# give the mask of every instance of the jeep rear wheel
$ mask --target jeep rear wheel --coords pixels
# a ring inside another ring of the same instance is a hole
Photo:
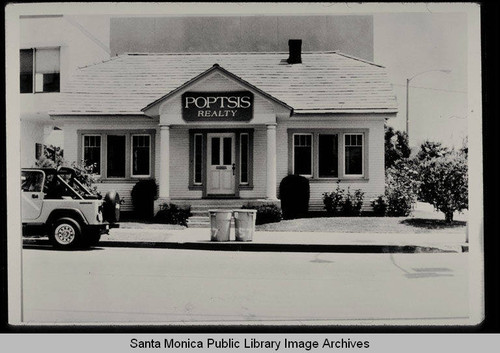
[[[72,219],[68,218],[62,218],[55,222],[50,235],[50,239],[52,243],[55,247],[62,248],[73,248],[79,245],[81,240],[81,227],[77,222]]]

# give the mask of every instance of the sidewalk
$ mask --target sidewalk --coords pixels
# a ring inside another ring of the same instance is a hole
[[[111,229],[109,235],[103,235],[99,246],[143,247],[178,248],[191,249],[257,251],[302,251],[335,252],[467,252],[469,247],[465,242],[465,234],[451,233],[427,233],[423,234],[375,233],[295,232],[278,232],[256,231],[251,242],[235,242],[234,237],[234,228],[231,229],[230,242],[216,242],[210,241],[210,228],[160,229],[136,229],[118,228]]]

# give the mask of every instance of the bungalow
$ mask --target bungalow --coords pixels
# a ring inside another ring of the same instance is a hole
[[[366,200],[384,192],[384,120],[396,116],[397,108],[395,96],[384,67],[337,52],[301,52],[301,40],[290,40],[290,53],[208,53],[158,54],[140,53],[120,55],[104,62],[79,69],[49,114],[64,127],[64,159],[93,164],[102,182],[97,185],[100,190],[115,189],[125,198],[124,210],[131,210],[130,192],[137,180],[154,178],[159,186],[159,199],[155,202],[192,203],[216,199],[236,199],[240,202],[279,202],[277,197],[280,181],[289,174],[300,174],[310,179],[310,209],[322,209],[322,192],[334,190],[338,180],[346,188],[363,189]]]

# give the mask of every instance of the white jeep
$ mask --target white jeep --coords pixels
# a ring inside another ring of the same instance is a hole
[[[109,232],[110,227],[118,227],[120,212],[120,197],[115,191],[108,192],[104,198],[90,190],[79,180],[74,169],[66,167],[58,168],[34,168],[22,169],[21,173],[22,197],[22,215],[23,233],[24,237],[47,235],[52,244],[58,248],[67,248],[86,247],[95,245],[99,242],[101,235]]]

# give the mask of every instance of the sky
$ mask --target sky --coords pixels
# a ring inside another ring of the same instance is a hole
[[[388,123],[403,132],[406,128],[406,79],[413,77],[410,82],[409,100],[410,144],[417,145],[426,139],[437,141],[449,146],[460,146],[467,133],[468,94],[467,69],[467,19],[464,13],[433,14],[429,13],[374,14],[374,62],[386,66],[397,97],[399,112],[397,118],[391,119]],[[427,70],[451,70],[450,73],[434,71]]]

